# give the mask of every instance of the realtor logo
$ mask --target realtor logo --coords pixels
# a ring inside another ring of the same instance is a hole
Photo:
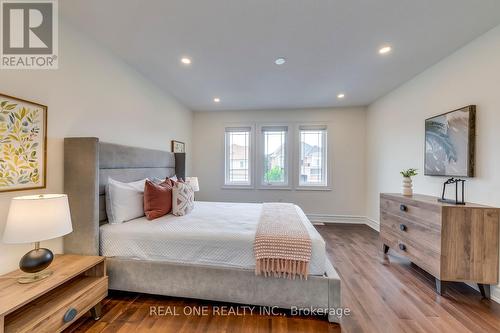
[[[22,0],[0,0],[1,14],[1,57],[0,68],[5,69],[58,69],[58,27],[57,0],[28,1]]]

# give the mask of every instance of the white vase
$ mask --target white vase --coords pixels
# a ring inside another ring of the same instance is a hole
[[[411,177],[403,177],[402,186],[402,194],[406,196],[412,196],[413,194],[412,181]]]

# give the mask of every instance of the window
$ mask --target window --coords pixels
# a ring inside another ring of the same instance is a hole
[[[250,160],[251,152],[251,127],[229,127],[225,129],[225,185],[230,185],[251,186],[251,158]]]
[[[293,123],[282,123],[280,124],[237,124],[225,128],[225,137],[224,186],[231,188],[247,188],[251,189],[257,187],[263,189],[292,189],[329,190],[329,169],[327,153],[327,125],[293,125]],[[290,174],[296,175],[290,179]]]
[[[299,186],[328,186],[327,171],[327,130],[326,126],[299,126],[299,134],[300,138],[299,142],[300,148],[299,158],[300,156],[299,167]]]
[[[288,185],[288,145],[287,141],[288,131],[288,126],[261,126],[261,146],[262,150],[258,153],[262,158],[262,166],[261,181],[262,185],[270,185],[268,186],[279,185],[284,186]]]

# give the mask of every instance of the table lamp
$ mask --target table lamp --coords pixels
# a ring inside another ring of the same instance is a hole
[[[194,192],[198,192],[199,191],[199,187],[198,178],[196,177],[186,177],[186,183],[191,186]]]
[[[3,236],[3,242],[10,244],[34,243],[34,249],[25,254],[21,259],[19,265],[21,270],[28,274],[18,279],[18,283],[29,283],[41,280],[51,275],[51,271],[45,270],[52,262],[54,255],[49,249],[44,248],[40,248],[40,241],[56,238],[70,233],[72,230],[71,218],[67,196],[63,194],[45,194],[17,197],[12,199]]]

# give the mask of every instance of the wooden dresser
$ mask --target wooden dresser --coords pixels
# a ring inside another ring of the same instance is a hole
[[[489,298],[489,284],[498,284],[499,266],[499,227],[500,209],[475,204],[455,205],[438,202],[436,197],[422,195],[404,196],[400,194],[380,194],[380,236],[385,254],[390,248],[398,253],[408,257],[411,261],[431,274],[436,278],[436,289],[439,294],[443,291],[442,281],[458,281],[478,283],[479,288],[483,296]]]
[[[108,278],[106,274],[105,258],[96,256],[62,255],[56,255],[54,260],[48,269],[53,271],[52,275],[42,280],[28,284],[19,284],[16,279],[25,274],[19,270],[0,276],[0,333],[21,333],[26,332],[49,333],[60,332],[89,310],[96,320],[100,317],[101,307],[100,302],[107,296],[108,288]]]

